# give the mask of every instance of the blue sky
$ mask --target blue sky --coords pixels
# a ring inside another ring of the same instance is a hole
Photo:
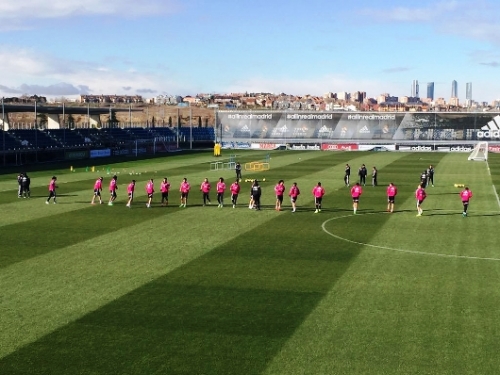
[[[473,99],[488,102],[500,98],[500,4],[497,0],[404,2],[391,0],[379,1],[354,0],[348,1],[317,0],[301,1],[159,0],[50,0],[26,0],[0,2],[0,53],[1,57],[0,96],[17,96],[23,94],[73,98],[80,94],[139,94],[146,98],[164,94],[193,95],[199,93],[262,92],[321,95],[327,92],[366,91],[370,98],[386,92],[395,96],[410,95],[412,79],[420,82],[420,96],[425,98],[427,82],[435,82],[435,97],[450,98],[452,80],[457,80],[460,100],[465,100],[465,82],[473,82]]]

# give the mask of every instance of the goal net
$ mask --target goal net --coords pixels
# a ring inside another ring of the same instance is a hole
[[[468,160],[481,161],[487,161],[488,157],[488,142],[480,142],[478,143],[477,143],[470,155],[469,154]]]

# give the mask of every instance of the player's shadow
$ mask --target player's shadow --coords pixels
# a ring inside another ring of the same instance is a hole
[[[425,210],[423,216],[453,216],[462,215],[462,212],[448,212],[450,211],[442,212],[431,212],[427,211],[426,213]]]
[[[444,210],[441,212],[434,212],[439,210],[434,210],[431,212],[427,211],[427,214],[424,210],[424,216],[462,216],[462,211],[459,210],[455,212],[451,212],[448,210]],[[500,216],[500,212],[496,213],[493,212],[489,213],[473,213],[475,212],[467,214],[467,218],[474,217],[493,217]]]
[[[72,197],[77,196],[79,195],[71,194],[57,194],[57,197]],[[30,195],[30,197],[31,199],[36,198],[46,198],[49,196],[47,195]]]
[[[468,215],[468,217],[491,217],[500,216],[500,212],[496,213],[492,213],[482,214],[475,214],[473,213],[472,215]]]

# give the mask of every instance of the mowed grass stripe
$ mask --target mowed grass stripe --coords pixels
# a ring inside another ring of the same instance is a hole
[[[359,252],[358,245],[323,242],[320,226],[325,216],[304,214],[297,215],[287,214],[276,217],[272,211],[263,211],[274,218],[238,236],[205,255],[146,285],[21,349],[1,361],[0,368],[11,373],[30,371],[72,373],[77,369],[82,373],[151,373],[260,374],[290,337],[348,268]],[[114,360],[105,359],[96,353],[109,353]]]
[[[264,373],[271,374],[339,373],[344,374],[371,374],[375,373],[394,374],[408,373],[431,374],[453,374],[466,372],[472,374],[495,373],[499,363],[493,352],[499,341],[495,322],[498,309],[498,289],[491,281],[499,278],[500,264],[495,262],[431,257],[365,248],[342,277],[281,351]],[[436,223],[434,229],[420,230],[414,224],[434,217],[415,218],[414,213],[404,211],[391,215],[370,215],[370,222],[366,224],[356,221],[361,217],[352,217],[344,221],[334,221],[328,228],[351,239],[396,247],[409,236],[413,246],[422,251],[436,251],[438,247],[453,247],[462,242],[461,233],[470,234],[474,233],[458,226],[456,220],[473,226],[474,218],[449,217],[448,222]],[[447,155],[436,167],[441,171],[440,183],[445,190],[454,179],[445,178],[450,167],[476,168],[476,165],[463,164],[459,158],[454,165]],[[457,197],[453,195],[443,195],[436,204],[455,206]],[[483,222],[482,236],[486,238],[485,231],[496,226],[498,219]],[[412,204],[413,196],[399,203],[404,207]],[[473,171],[472,175],[480,179],[483,174]],[[488,200],[491,195],[474,199]],[[383,232],[383,241],[379,241]]]

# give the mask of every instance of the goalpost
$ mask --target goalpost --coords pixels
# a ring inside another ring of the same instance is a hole
[[[471,153],[468,158],[468,160],[481,161],[487,161],[488,157],[488,142],[487,142],[481,141],[483,142],[478,142]]]

